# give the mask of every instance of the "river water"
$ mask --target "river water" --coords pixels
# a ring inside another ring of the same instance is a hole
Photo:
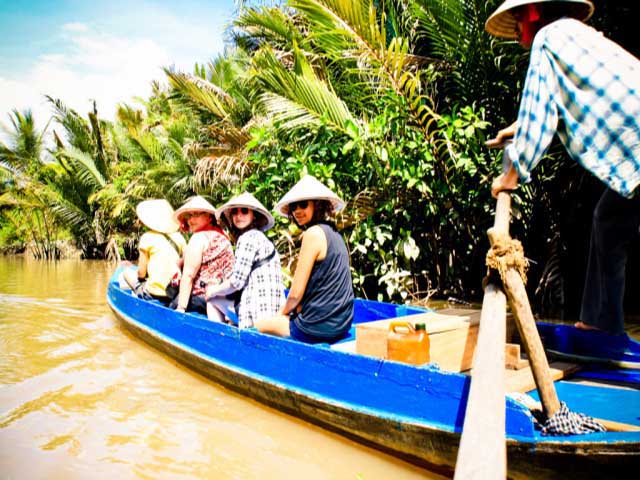
[[[104,297],[113,266],[103,262],[83,261],[44,262],[25,259],[0,257],[0,479],[281,479],[285,478],[374,480],[379,479],[442,479],[438,476],[230,392],[186,368],[129,334],[111,314]]]

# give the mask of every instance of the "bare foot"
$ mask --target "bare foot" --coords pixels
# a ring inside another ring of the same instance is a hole
[[[589,330],[602,331],[602,330],[598,328],[585,323],[581,321],[579,321],[574,324],[574,327],[583,330]]]

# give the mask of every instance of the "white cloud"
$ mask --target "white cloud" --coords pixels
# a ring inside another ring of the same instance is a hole
[[[71,22],[73,23],[68,23],[63,25],[62,28],[64,31],[79,32],[85,32],[89,31],[89,27],[86,24],[78,22]]]
[[[161,67],[172,64],[168,51],[149,38],[126,39],[82,29],[80,24],[68,24],[64,27],[66,42],[64,49],[40,56],[22,78],[0,77],[0,122],[7,124],[7,113],[14,108],[20,109],[31,108],[40,128],[44,127],[52,113],[44,98],[45,94],[63,101],[66,106],[74,109],[85,118],[92,107],[91,101],[96,99],[99,115],[103,118],[113,120],[118,103],[131,102],[134,96],[147,97],[150,93],[151,80],[165,80]]]

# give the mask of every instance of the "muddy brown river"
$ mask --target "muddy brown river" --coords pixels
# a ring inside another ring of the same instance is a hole
[[[105,299],[106,286],[114,265],[92,261],[62,261],[55,263],[0,256],[0,479],[290,479],[344,479],[363,480],[444,478],[232,393],[175,362],[129,334],[110,312]]]

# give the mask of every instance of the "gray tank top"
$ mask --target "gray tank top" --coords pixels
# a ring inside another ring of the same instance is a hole
[[[304,333],[323,339],[332,339],[340,336],[349,331],[353,320],[353,305],[354,297],[349,262],[349,254],[344,241],[340,234],[328,224],[319,224],[327,240],[327,252],[324,260],[317,261],[314,265],[301,303],[302,309],[293,319],[297,327]]]

